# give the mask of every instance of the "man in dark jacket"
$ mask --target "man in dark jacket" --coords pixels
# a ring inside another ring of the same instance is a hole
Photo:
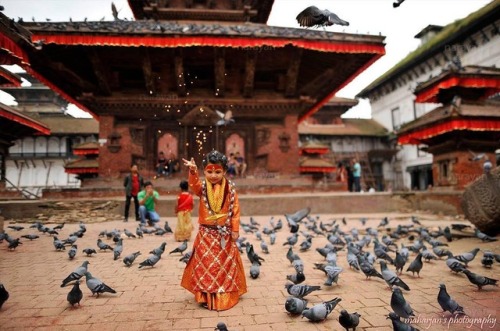
[[[128,222],[129,210],[132,197],[134,202],[136,222],[140,220],[139,213],[139,203],[137,195],[144,185],[143,177],[138,173],[138,169],[137,165],[132,165],[130,174],[127,175],[124,180],[124,184],[126,196],[126,199],[124,215],[124,222]]]

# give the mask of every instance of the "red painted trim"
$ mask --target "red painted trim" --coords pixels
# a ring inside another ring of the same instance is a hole
[[[326,153],[330,150],[329,149],[328,147],[322,148],[310,148],[306,147],[300,149],[301,153],[305,152],[311,154],[319,154],[321,155]]]
[[[74,155],[98,155],[99,153],[99,149],[74,149],[73,152]]]
[[[329,173],[334,172],[336,171],[336,167],[301,167],[299,168],[300,172],[310,172],[325,173],[325,172]]]
[[[67,169],[66,167],[65,171],[66,173],[71,174],[82,174],[93,173],[97,174],[98,172],[98,168],[73,168]]]
[[[5,69],[4,70],[0,70],[0,76],[6,79],[9,83],[1,85],[1,87],[21,87],[22,83],[22,81],[23,80],[19,79],[11,73]]]
[[[490,120],[459,119],[455,120],[451,120],[446,122],[433,125],[419,130],[404,134],[398,137],[398,144],[402,145],[405,144],[417,144],[422,143],[422,140],[437,136],[452,131],[462,130],[475,131],[500,131],[500,120]]]
[[[39,123],[21,115],[11,112],[0,107],[0,117],[19,123],[23,125],[31,128],[37,131],[38,133],[46,135],[50,135],[50,129],[43,125],[44,124]]]
[[[496,78],[468,77],[460,77],[455,76],[439,81],[438,81],[416,95],[416,102],[421,103],[440,103],[437,99],[440,90],[445,90],[453,87],[476,88],[486,88],[484,98],[500,92],[500,79]]]
[[[8,53],[9,58],[4,58],[1,60],[6,59],[0,64],[5,65],[11,65],[15,64],[22,65],[29,65],[28,57],[24,50],[20,47],[13,41],[4,34],[0,34],[0,49]]]

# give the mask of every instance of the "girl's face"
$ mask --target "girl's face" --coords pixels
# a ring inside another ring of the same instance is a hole
[[[225,172],[222,167],[219,166],[215,167],[211,167],[212,164],[209,164],[204,170],[204,174],[208,181],[212,184],[216,184],[221,182],[225,174]]]

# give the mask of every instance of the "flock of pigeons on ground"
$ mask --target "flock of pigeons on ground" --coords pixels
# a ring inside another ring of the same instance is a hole
[[[421,225],[417,217],[412,217],[409,225],[399,225],[391,231],[388,218],[383,218],[377,228],[364,228],[365,235],[361,237],[360,230],[354,226],[350,232],[341,231],[336,220],[328,224],[309,216],[310,209],[306,208],[285,216],[291,234],[283,245],[289,246],[286,256],[295,270],[294,274],[287,275],[288,282],[285,287],[289,295],[285,302],[285,309],[292,315],[301,315],[313,322],[324,321],[342,299],[338,297],[309,307],[305,297],[315,291],[321,290],[321,286],[302,284],[306,279],[304,272],[304,262],[294,250],[297,245],[300,253],[311,249],[313,239],[321,236],[327,238],[329,244],[315,249],[324,259],[326,263],[314,263],[314,269],[322,270],[327,278],[322,286],[332,286],[337,283],[343,268],[337,264],[337,251],[346,251],[347,263],[350,269],[360,271],[369,279],[373,277],[381,278],[392,290],[390,305],[393,311],[386,317],[392,321],[394,330],[417,330],[412,325],[404,323],[416,315],[401,290],[410,291],[410,287],[399,276],[404,270],[419,278],[425,262],[436,261],[446,258],[446,264],[450,272],[463,273],[469,281],[480,290],[485,286],[497,284],[497,280],[486,277],[468,270],[468,264],[474,260],[480,249],[476,248],[469,252],[454,254],[447,249],[448,243],[454,240],[451,230],[465,231],[472,226],[457,223],[443,229],[439,227],[438,231],[431,231]],[[262,237],[262,233],[268,235],[271,245],[275,242],[275,233],[283,228],[281,220],[276,224],[271,220],[269,225],[259,231],[259,224],[250,218],[250,223],[241,225],[245,233],[253,233],[260,244],[263,255],[269,252],[267,242]],[[465,314],[463,307],[449,296],[445,283],[440,283],[437,300],[442,309],[454,315]],[[241,236],[238,245],[245,246],[248,258],[251,264],[250,277],[256,279],[259,275],[262,258],[256,253],[252,244],[245,242],[245,238]],[[360,314],[341,309],[338,321],[346,330],[355,329],[360,323]],[[484,268],[491,268],[494,262],[500,262],[500,255],[484,249],[481,263]],[[497,241],[475,228],[474,235],[481,242]],[[400,239],[407,239],[412,245],[396,244]],[[367,220],[363,218],[359,220],[364,227]],[[380,266],[380,272],[376,269],[376,261]],[[411,253],[416,254],[414,258],[409,257]],[[304,239],[299,243],[300,234]],[[347,224],[344,218],[341,223]]]
[[[360,218],[361,227],[353,226],[349,232],[341,231],[339,222],[331,219],[328,223],[310,216],[310,208],[304,208],[293,214],[285,214],[286,228],[280,218],[276,223],[273,217],[261,229],[261,224],[251,217],[248,223],[241,222],[241,235],[236,244],[242,255],[246,255],[251,265],[249,275],[251,279],[258,279],[265,260],[260,254],[269,254],[270,246],[276,245],[276,232],[289,230],[290,234],[281,246],[287,246],[286,257],[295,271],[286,277],[285,289],[289,295],[284,302],[284,309],[291,315],[300,315],[313,322],[325,321],[342,299],[338,297],[310,306],[305,297],[315,291],[320,291],[322,287],[318,285],[307,285],[304,271],[305,261],[299,257],[300,253],[315,249],[322,262],[314,263],[314,268],[324,273],[325,279],[323,286],[331,287],[337,284],[344,269],[338,261],[337,252],[346,252],[348,268],[363,273],[367,280],[373,277],[385,282],[392,290],[390,305],[393,311],[386,317],[392,321],[394,330],[417,330],[411,325],[404,322],[416,315],[404,293],[410,291],[410,286],[399,277],[404,271],[412,273],[412,279],[418,279],[426,264],[446,258],[445,263],[451,272],[464,274],[466,279],[480,290],[485,286],[497,285],[497,280],[469,271],[469,265],[482,249],[476,248],[469,252],[453,253],[447,249],[447,242],[454,240],[451,229],[458,231],[471,231],[471,225],[453,223],[443,229],[431,230],[421,225],[417,217],[412,217],[406,225],[400,224],[392,228],[387,217],[383,218],[377,227],[365,227],[367,218]],[[113,260],[121,259],[127,267],[131,267],[140,255],[141,251],[131,252],[122,258],[124,248],[123,241],[127,238],[141,238],[145,234],[159,236],[171,234],[172,230],[166,221],[162,228],[158,223],[149,227],[139,225],[134,233],[128,230],[101,231],[94,247],[85,247],[80,251],[88,257],[103,251],[113,251]],[[43,236],[52,236],[54,251],[67,251],[68,259],[73,260],[78,253],[78,239],[83,237],[87,231],[85,223],[80,223],[77,230],[64,239],[58,239],[59,233],[63,231],[64,223],[51,228],[40,222],[36,222],[29,227],[38,230],[39,234],[25,234],[17,238],[7,232],[0,233],[0,243],[7,242],[7,250],[14,251],[22,244],[21,239],[35,240]],[[92,296],[107,293],[117,293],[114,289],[88,271],[90,262],[86,260],[61,281],[61,287],[73,285],[66,298],[71,306],[79,305],[83,297],[80,282],[83,277]],[[442,308],[453,315],[466,314],[465,309],[448,294],[446,285],[441,283],[436,299]],[[164,240],[160,246],[151,250],[147,258],[138,263],[138,268],[154,267],[160,260],[168,244]],[[346,330],[355,329],[360,323],[360,314],[342,309],[339,313],[338,321]],[[483,267],[491,268],[495,262],[500,262],[500,255],[484,249],[480,262]],[[180,261],[187,263],[191,252],[186,253],[189,243],[185,241],[168,254],[181,253]],[[474,234],[479,243],[498,240],[475,229]],[[0,283],[0,308],[9,297],[8,290]],[[313,247],[313,240],[322,237],[329,242],[323,247]],[[8,229],[15,232],[25,230],[21,225],[8,225]],[[252,243],[260,242],[259,254]],[[112,240],[114,244],[110,245],[104,240]],[[347,225],[346,219],[342,219],[342,224]],[[219,330],[225,330],[221,322]]]

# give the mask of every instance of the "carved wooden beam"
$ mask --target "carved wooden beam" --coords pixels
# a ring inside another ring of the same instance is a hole
[[[287,71],[286,78],[285,97],[295,97],[297,90],[297,83],[298,77],[301,61],[303,50],[301,49],[295,49],[292,54],[289,66]]]
[[[226,72],[225,63],[225,50],[220,48],[214,48],[214,58],[215,90],[215,94],[218,98],[224,96],[225,90],[225,76]]]
[[[110,75],[109,68],[103,65],[103,64],[95,49],[91,48],[87,52],[90,61],[93,67],[93,71],[96,76],[99,89],[103,92],[103,94],[108,96],[112,94],[109,82],[108,81],[108,77],[112,77]]]
[[[174,71],[177,87],[177,91],[179,96],[185,96],[186,94],[186,87],[184,69],[182,53],[182,50],[178,49],[180,50],[176,50],[174,58]]]
[[[335,74],[335,70],[333,69],[328,69],[304,86],[300,88],[300,95],[308,95],[314,97],[315,92],[321,90],[324,86],[329,84]]]
[[[255,73],[257,58],[257,52],[251,50],[246,52],[245,69],[244,83],[243,90],[243,95],[246,99],[252,97],[254,89]]]
[[[48,71],[59,72],[64,78],[70,82],[74,82],[85,92],[95,92],[96,88],[96,85],[83,78],[78,74],[77,74],[72,70],[60,62],[52,62],[48,61],[45,65],[47,67]]]
[[[156,90],[155,79],[152,68],[150,56],[149,52],[146,48],[143,53],[143,58],[142,67],[145,83],[146,90],[150,95],[154,95],[157,91]]]

